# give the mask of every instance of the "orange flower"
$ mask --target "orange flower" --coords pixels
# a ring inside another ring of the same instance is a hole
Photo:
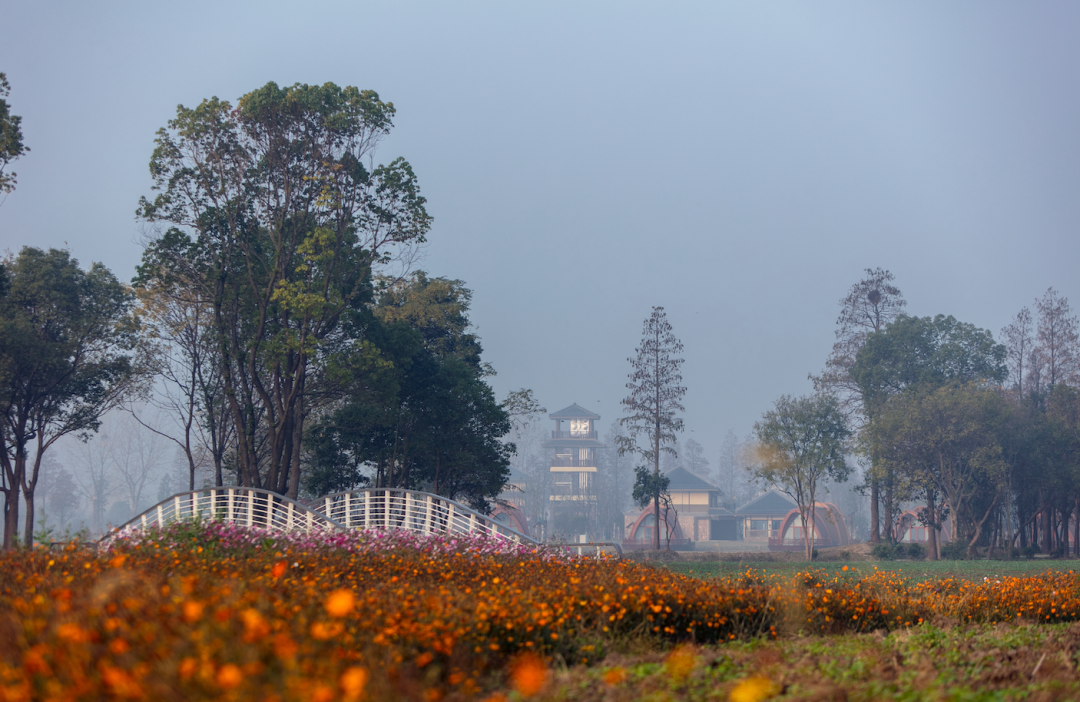
[[[326,611],[330,616],[339,618],[346,616],[354,610],[355,606],[355,598],[354,594],[351,590],[342,588],[334,591],[327,598],[324,606]]]
[[[329,623],[323,622],[316,622],[311,625],[310,630],[311,636],[317,640],[328,640],[335,637],[341,633],[344,629],[343,624],[336,622]]]
[[[113,695],[123,698],[138,698],[143,696],[143,692],[137,682],[130,674],[123,670],[107,665],[103,665],[101,671],[102,679],[106,686]]]
[[[190,678],[196,672],[198,665],[197,660],[191,657],[185,657],[180,663],[178,670],[179,677],[183,680]]]
[[[774,696],[780,692],[779,686],[769,679],[762,676],[753,676],[742,681],[733,688],[729,696],[730,702],[759,702]]]
[[[515,689],[524,697],[530,697],[538,693],[546,686],[550,672],[540,657],[533,653],[527,652],[519,657],[512,665],[510,676]]]
[[[339,680],[339,685],[342,691],[344,699],[348,702],[352,702],[360,698],[367,684],[369,677],[367,670],[358,666],[353,666],[346,669],[342,674]]]
[[[182,607],[183,617],[187,623],[193,623],[197,621],[201,618],[203,610],[203,605],[197,601],[189,600],[190,601],[185,601]]]
[[[284,575],[288,567],[285,561],[279,561],[274,565],[272,569],[271,574],[274,579],[278,579]]]
[[[237,687],[242,682],[243,674],[239,667],[233,664],[224,664],[217,672],[216,678],[219,686],[225,689],[231,689]]]
[[[694,667],[696,660],[696,656],[693,650],[685,646],[679,646],[668,655],[665,660],[665,666],[669,676],[676,681],[681,681],[688,677]]]
[[[270,632],[270,627],[266,620],[261,613],[254,609],[244,609],[239,615],[245,627],[245,632],[244,641],[250,643],[264,637]]]
[[[603,680],[606,684],[614,686],[623,683],[626,678],[626,672],[624,668],[620,667],[615,667],[606,671],[603,676]]]

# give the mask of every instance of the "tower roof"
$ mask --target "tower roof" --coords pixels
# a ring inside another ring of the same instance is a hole
[[[575,403],[570,406],[549,415],[549,419],[600,419],[600,415],[585,409]]]

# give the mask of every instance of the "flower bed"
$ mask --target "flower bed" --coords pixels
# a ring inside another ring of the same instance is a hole
[[[422,536],[406,532],[340,532],[317,535],[270,534],[217,523],[180,523],[114,543],[107,552],[84,550],[15,552],[0,557],[0,699],[98,699],[106,697],[321,699],[476,697],[527,661],[597,662],[612,647],[633,638],[711,643],[804,631],[831,634],[913,626],[928,619],[945,617],[965,621],[1066,621],[1080,614],[1080,580],[1073,573],[978,583],[946,579],[911,586],[894,573],[879,572],[863,577],[841,571],[812,570],[782,577],[748,571],[737,576],[702,581],[630,561],[577,559],[558,551],[469,537]]]

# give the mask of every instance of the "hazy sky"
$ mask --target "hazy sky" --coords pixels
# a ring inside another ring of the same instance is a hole
[[[914,315],[950,314],[995,332],[1052,285],[1080,307],[1080,40],[1080,5],[1072,2],[778,3],[737,3],[226,3],[7,3],[1,12],[0,67],[12,83],[11,101],[32,152],[16,163],[19,188],[0,205],[0,249],[67,245],[84,264],[98,259],[129,280],[140,257],[135,205],[151,186],[147,167],[155,132],[183,105],[213,96],[232,100],[266,83],[334,83],[375,90],[398,109],[394,130],[377,155],[382,163],[402,155],[414,166],[435,223],[422,265],[433,275],[463,279],[474,292],[473,312],[498,395],[526,386],[553,412],[575,401],[602,414],[601,432],[619,415],[629,363],[652,305],[663,305],[685,346],[686,422],[714,465],[724,432],[744,433],[781,393],[805,394],[831,348],[839,300],[867,266],[890,268]]]

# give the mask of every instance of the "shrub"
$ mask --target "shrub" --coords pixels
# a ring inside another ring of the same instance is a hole
[[[942,558],[948,560],[965,560],[967,557],[967,545],[960,541],[954,540],[942,544],[940,548]]]
[[[1025,557],[1032,560],[1039,551],[1038,547],[1032,544],[1029,544],[1023,548],[1023,553]]]
[[[913,559],[925,559],[926,555],[926,548],[920,543],[912,542],[906,545],[906,557]]]
[[[896,549],[891,543],[885,542],[881,542],[873,545],[871,549],[871,555],[875,558],[881,560],[894,560],[896,557]]]

